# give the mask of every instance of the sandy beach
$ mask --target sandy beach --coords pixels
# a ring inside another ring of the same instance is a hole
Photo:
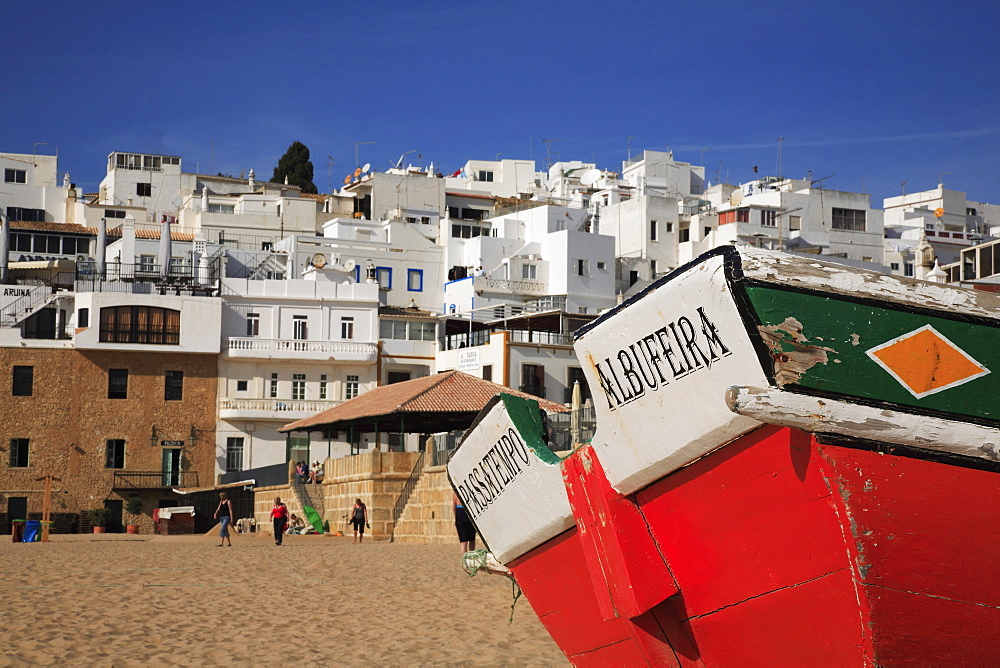
[[[522,596],[510,624],[511,585],[507,579],[482,573],[471,579],[461,569],[458,545],[430,546],[369,542],[353,545],[350,537],[289,536],[280,548],[265,535],[233,536],[233,547],[219,548],[217,536],[52,535],[49,543],[16,544],[0,540],[0,559],[5,565],[0,578],[0,608],[3,612],[3,628],[0,632],[0,665],[171,666],[241,665],[254,666],[301,665],[399,666],[406,665],[569,665]]]

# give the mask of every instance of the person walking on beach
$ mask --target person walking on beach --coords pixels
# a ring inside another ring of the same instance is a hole
[[[231,522],[234,514],[232,504],[228,498],[226,492],[220,492],[219,496],[220,502],[214,514],[214,518],[220,521],[220,547],[225,545],[228,540],[228,546],[232,546],[229,528]]]
[[[365,528],[368,524],[367,506],[358,497],[352,509],[348,523],[354,526],[354,543],[363,543],[363,537]]]
[[[455,520],[455,524],[462,551],[463,553],[475,550],[476,535],[476,531],[472,523],[460,498],[455,494],[453,494],[453,509]]]
[[[274,504],[271,512],[271,516],[273,520],[275,543],[278,546],[282,545],[282,540],[285,528],[289,515],[287,506],[281,501],[280,497],[275,497]]]

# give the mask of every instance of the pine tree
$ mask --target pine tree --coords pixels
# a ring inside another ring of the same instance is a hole
[[[310,151],[305,145],[298,141],[294,141],[280,159],[274,170],[271,182],[276,183],[284,183],[286,175],[289,185],[300,187],[303,193],[317,193],[318,191],[313,181],[314,168],[310,160]]]

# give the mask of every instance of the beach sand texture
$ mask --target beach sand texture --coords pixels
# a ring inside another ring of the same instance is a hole
[[[482,573],[471,579],[461,569],[458,545],[417,545],[370,542],[352,545],[350,537],[288,536],[280,548],[267,535],[234,535],[233,547],[217,548],[217,536],[133,536],[53,535],[49,543],[17,544],[0,540],[0,610],[4,611],[0,640],[0,665],[97,666],[319,665],[380,666],[441,665],[569,665],[523,596],[518,602],[510,625],[511,584],[505,578]]]

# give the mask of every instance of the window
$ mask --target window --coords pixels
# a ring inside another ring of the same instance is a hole
[[[12,375],[13,379],[12,388],[12,396],[32,396],[33,390],[33,366],[14,366]]]
[[[914,277],[914,267],[913,263],[908,262],[904,264],[904,276],[909,277]]]
[[[606,269],[606,263],[602,261],[598,261],[597,264],[597,270],[602,271]]]
[[[389,371],[387,374],[387,384],[389,385],[407,381],[411,379],[411,373],[407,371],[402,372],[398,371]]]
[[[789,230],[801,230],[801,216],[789,216]]]
[[[707,238],[710,234],[712,230],[713,229],[709,226],[705,226],[704,229],[704,237]]]
[[[665,225],[665,232],[669,233],[673,232],[673,223],[671,222],[666,222]]]
[[[347,375],[346,379],[344,397],[347,400],[357,397],[359,393],[359,375]]]
[[[493,367],[490,363],[490,365],[483,365],[482,369],[483,379],[487,381],[491,381],[492,383],[493,377]]]
[[[387,267],[377,267],[376,270],[377,281],[379,286],[383,288],[390,289],[392,288],[392,269]]]
[[[226,448],[226,471],[239,471],[243,469],[244,447],[244,437],[228,437]]]
[[[760,222],[762,226],[771,227],[776,227],[776,211],[772,210],[760,210]]]
[[[269,398],[278,398],[278,373],[271,373],[269,385]]]
[[[29,439],[23,438],[12,438],[10,441],[10,452],[9,467],[14,468],[27,468],[29,461]]]
[[[866,214],[865,210],[859,210],[839,208],[832,208],[832,229],[836,229],[852,231],[865,231]]]
[[[100,312],[100,331],[99,338],[101,342],[167,345],[180,345],[180,311],[156,307],[138,306],[103,307]]]
[[[320,374],[320,381],[318,387],[318,398],[322,400],[328,399],[327,398],[328,378],[326,374]]]
[[[899,263],[898,262],[894,262],[890,264],[890,269],[893,271],[899,271],[900,267]]]
[[[128,369],[109,369],[108,374],[108,399],[127,399],[128,375]]]
[[[244,392],[248,391],[248,380],[237,380],[236,385],[236,392]]]
[[[18,220],[32,222],[45,222],[45,211],[42,209],[36,209],[21,207],[12,207],[7,207],[7,215],[10,220]]]
[[[306,374],[292,374],[292,400],[305,400],[305,386]]]
[[[405,321],[397,320],[382,320],[380,323],[380,338],[385,339],[405,339],[407,329]]]
[[[112,469],[123,469],[125,465],[125,439],[108,439],[106,442],[106,451],[105,468]]]
[[[657,241],[657,220],[649,220],[649,237],[651,241]]]
[[[489,236],[489,228],[476,225],[452,224],[452,238],[475,238],[481,236]]]
[[[305,340],[308,338],[307,325],[307,316],[301,315],[293,316],[293,338],[297,340]]]
[[[418,340],[433,341],[435,334],[435,323],[426,321],[412,321],[408,323],[409,334],[407,338],[410,340]]]
[[[870,256],[862,256],[862,258],[861,258],[863,262],[874,262],[874,258]]]
[[[255,337],[259,336],[260,317],[258,313],[247,313],[246,318],[246,337]]]
[[[341,330],[341,339],[354,339],[354,318],[345,316],[340,318]]]
[[[231,205],[215,204],[210,203],[208,207],[208,212],[210,213],[235,214],[235,205]]]
[[[141,197],[148,197],[152,195],[151,183],[147,183],[137,182],[137,195]]]
[[[532,264],[522,264],[522,279],[528,280],[532,280],[536,279],[537,270],[537,266]]]
[[[104,218],[111,218],[122,219],[126,217],[126,213],[124,210],[106,209],[104,212]]]
[[[423,291],[423,270],[413,269],[407,269],[407,287],[408,291]]]
[[[165,401],[180,401],[183,397],[183,371],[176,371],[166,370],[164,380],[164,397]]]
[[[15,183],[26,184],[26,170],[10,169],[5,169],[5,183]]]
[[[140,273],[153,274],[157,273],[157,271],[155,262],[156,256],[147,254],[139,256],[138,266],[136,267],[136,271]]]
[[[678,230],[678,242],[686,242],[690,241],[690,228],[682,228]]]
[[[485,170],[479,170],[477,181],[494,182],[494,172]]]
[[[651,258],[650,263],[650,271],[651,279],[655,278],[657,274],[657,260]]]
[[[89,327],[89,308],[80,308],[78,312],[78,321],[77,326],[80,328],[84,328]]]

